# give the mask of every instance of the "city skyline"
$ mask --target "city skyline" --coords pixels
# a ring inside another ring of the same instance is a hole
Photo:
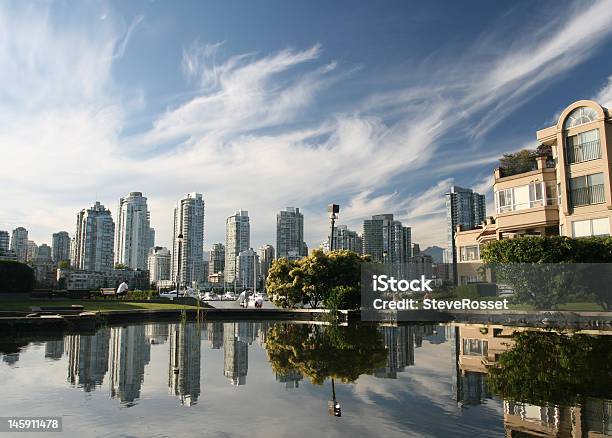
[[[446,232],[443,195],[453,183],[486,195],[490,207],[492,170],[501,153],[535,146],[534,131],[549,125],[566,103],[591,97],[605,106],[612,103],[610,7],[604,2],[578,2],[559,9],[554,2],[533,3],[525,1],[511,5],[410,5],[406,3],[366,5],[311,3],[296,8],[280,4],[268,15],[257,14],[247,2],[239,9],[195,3],[181,10],[162,4],[121,3],[65,5],[50,3],[32,9],[23,2],[0,5],[0,21],[7,25],[8,49],[0,54],[0,76],[7,85],[1,93],[0,114],[10,115],[0,127],[0,148],[9,171],[0,176],[0,185],[10,188],[1,193],[0,229],[11,230],[21,225],[31,231],[30,240],[49,244],[52,233],[73,229],[73,212],[96,201],[113,209],[119,197],[136,189],[148,194],[152,227],[157,230],[157,245],[172,247],[172,206],[178,197],[196,190],[207,200],[207,243],[224,242],[224,217],[239,208],[249,211],[253,225],[252,248],[273,242],[276,211],[288,205],[298,205],[304,215],[305,243],[315,249],[326,234],[325,204],[336,202],[343,206],[339,221],[356,230],[364,218],[388,212],[414,229],[413,239],[424,246],[445,246]],[[61,169],[48,181],[31,175],[45,175],[50,168]],[[322,16],[344,24],[330,27]],[[361,44],[364,31],[370,42]]]

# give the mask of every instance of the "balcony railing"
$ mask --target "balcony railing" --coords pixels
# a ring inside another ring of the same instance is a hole
[[[579,206],[603,203],[605,202],[605,193],[603,183],[598,185],[588,186],[586,187],[573,189],[570,191],[571,205],[575,207],[575,206]]]
[[[567,145],[568,164],[570,164],[582,162],[601,158],[601,154],[600,139],[575,145]]]

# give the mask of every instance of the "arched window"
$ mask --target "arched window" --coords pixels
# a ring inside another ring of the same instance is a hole
[[[564,129],[568,129],[576,126],[591,122],[597,120],[598,115],[596,111],[592,108],[588,107],[578,107],[571,112],[567,117],[564,123]]]

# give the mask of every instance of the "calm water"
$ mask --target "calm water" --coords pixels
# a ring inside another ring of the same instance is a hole
[[[437,436],[553,436],[612,436],[612,403],[608,387],[612,384],[610,336],[584,336],[577,345],[575,337],[556,340],[537,333],[518,341],[513,336],[514,329],[498,326],[439,325],[390,327],[359,326],[349,327],[260,322],[156,323],[102,328],[96,334],[33,339],[0,339],[1,415],[62,416],[65,436],[258,436],[267,437],[290,436]],[[513,373],[498,376],[498,389],[487,377],[503,355],[516,348],[515,355],[533,363],[508,362],[505,370]],[[341,417],[330,416],[327,406],[334,396],[341,408]],[[553,357],[576,353],[580,363],[568,365]],[[554,382],[542,370],[557,366],[566,367],[549,375],[561,376]],[[590,372],[596,362],[602,364],[594,374]],[[541,360],[526,356],[541,353]]]

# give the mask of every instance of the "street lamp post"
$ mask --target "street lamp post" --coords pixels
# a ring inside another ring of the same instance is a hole
[[[329,204],[327,208],[328,211],[331,224],[331,232],[329,242],[329,250],[330,252],[334,250],[334,235],[335,221],[338,217],[339,209],[339,205],[337,204]]]
[[[183,237],[183,233],[180,233],[177,237],[177,259],[176,290],[176,294],[177,300],[179,297],[180,280],[181,260],[181,249]]]

